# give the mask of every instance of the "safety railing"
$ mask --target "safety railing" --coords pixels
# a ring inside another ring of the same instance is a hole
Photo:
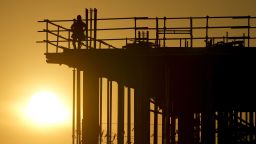
[[[208,16],[202,17],[183,17],[169,18],[165,17],[161,18],[138,17],[116,18],[97,18],[97,9],[92,10],[87,10],[83,21],[86,23],[87,27],[85,31],[85,39],[82,44],[82,49],[129,48],[127,45],[145,43],[151,45],[146,45],[152,48],[171,47],[185,47],[189,48],[204,47],[216,47],[225,46],[234,47],[238,46],[243,47],[255,47],[256,35],[256,17],[248,16],[226,16],[212,17]],[[43,20],[42,22],[46,24],[46,28],[38,32],[44,32],[46,36],[45,40],[37,42],[42,43],[46,43],[46,53],[50,52],[49,47],[56,49],[52,52],[62,52],[58,49],[73,49],[71,45],[72,42],[70,26],[74,20]]]

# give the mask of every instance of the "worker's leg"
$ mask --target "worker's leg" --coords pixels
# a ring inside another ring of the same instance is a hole
[[[74,50],[75,48],[76,50],[76,46],[77,38],[73,38],[72,42]]]
[[[78,40],[78,49],[81,49],[82,44],[81,40]]]

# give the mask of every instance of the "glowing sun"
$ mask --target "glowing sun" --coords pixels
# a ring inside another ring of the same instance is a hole
[[[67,109],[61,102],[58,98],[57,95],[51,92],[45,91],[41,91],[34,94],[31,99],[27,106],[26,113],[27,117],[33,122],[40,125],[59,124],[65,123],[67,121],[68,117],[68,111]]]

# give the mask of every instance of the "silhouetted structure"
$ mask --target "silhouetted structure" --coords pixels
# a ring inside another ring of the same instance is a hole
[[[56,23],[69,22],[73,20],[39,21],[46,23],[46,29],[41,32],[46,32],[46,40],[42,41],[46,43],[46,53],[47,63],[64,64],[75,69],[73,75],[73,86],[74,91],[73,95],[75,114],[73,118],[73,135],[75,135],[73,143],[85,143],[89,144],[118,142],[118,144],[131,143],[141,144],[154,143],[171,144],[175,143],[188,144],[201,143],[205,144],[250,143],[256,143],[256,121],[254,97],[256,93],[255,89],[256,73],[254,66],[256,62],[256,54],[254,31],[255,27],[251,23],[256,17],[245,16],[221,17],[210,17],[152,18],[143,17],[127,18],[97,18],[97,9],[86,9],[85,21],[88,25],[85,33],[86,39],[82,49],[74,50],[70,48],[70,30]],[[134,27],[97,28],[101,21],[119,22],[126,20],[134,20]],[[117,133],[114,134],[113,112],[114,82],[117,83],[117,96],[118,100],[117,107]],[[226,20],[236,20],[246,21],[247,25],[238,26],[230,25],[216,25],[209,23],[216,20],[222,22]],[[107,32],[112,31],[110,36],[115,35],[114,31],[122,34],[122,38],[99,38],[101,31]],[[234,32],[243,36],[232,36],[228,31],[234,31],[238,29],[242,31]],[[53,35],[58,40],[50,39],[48,35]],[[114,46],[113,41],[122,46]],[[103,110],[108,114],[103,118]],[[48,50],[51,45],[55,51]],[[49,24],[57,29],[50,29]],[[152,26],[152,22],[155,27],[148,27],[147,24]],[[132,32],[121,33],[122,31],[132,31]],[[108,123],[102,123],[104,118]],[[225,36],[221,36],[224,31]]]

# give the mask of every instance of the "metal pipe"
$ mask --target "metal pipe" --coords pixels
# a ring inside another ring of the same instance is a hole
[[[98,9],[94,8],[94,46],[95,50],[97,47],[96,47],[97,33],[97,10]]]
[[[135,42],[134,40],[135,44],[137,39],[136,37],[137,31],[137,17],[134,17],[134,25],[135,23],[134,27],[135,33],[134,32],[135,36],[134,34]]]
[[[166,17],[164,17],[164,28],[163,41],[163,47],[167,46],[166,45]]]
[[[146,40],[148,44],[149,41],[149,31],[147,31],[146,35],[147,33]]]
[[[80,71],[81,70],[77,69],[77,144],[80,144],[81,138],[81,123],[80,125],[81,118],[80,103]]]
[[[88,50],[88,9],[86,9],[86,21],[85,19],[86,23],[86,27],[85,31],[86,31],[85,37],[86,39],[85,38],[86,43],[86,47]]]
[[[102,144],[102,140],[101,142],[102,138],[102,133],[103,135],[102,130],[102,77],[100,77],[99,80],[99,97],[100,101],[99,99],[100,103],[100,109],[99,107],[100,111],[100,115],[99,113],[100,121],[100,144]]]
[[[250,18],[252,17],[248,16],[248,40],[247,38],[248,42],[248,47],[250,47]]]
[[[110,117],[109,119],[110,115],[110,109],[109,111],[110,105],[109,107],[110,102],[109,87],[109,80],[107,80],[107,144],[110,144],[110,140],[109,136],[110,134]]]
[[[212,16],[209,18],[214,19],[228,19],[226,18],[235,19],[246,19],[249,17],[247,16]],[[101,18],[97,20],[130,20],[135,18],[133,17],[122,17],[124,18],[119,17],[117,18]],[[182,20],[183,19],[189,19],[190,17],[169,17],[165,19],[176,19],[176,20],[178,19]],[[144,17],[136,17],[137,19],[144,20],[152,20],[156,18]],[[64,19],[62,20],[50,20],[53,22],[69,22],[74,20],[66,20],[68,19],[64,20]],[[204,19],[207,17],[192,17],[194,19]],[[254,16],[249,16],[253,19],[255,19],[256,17]],[[40,22],[46,22],[46,20],[40,20],[42,21],[37,21]],[[164,18],[160,18],[158,19],[162,19]]]
[[[158,35],[159,30],[158,32],[159,24],[158,17],[156,17],[156,41],[155,41],[157,49],[159,46],[159,33]]]
[[[206,46],[207,48],[208,36],[208,27],[209,23],[208,25],[209,20],[209,16],[207,14],[206,19],[206,33],[205,40]]]
[[[252,128],[254,128],[253,113],[255,112],[249,112],[249,119],[250,123],[249,127]],[[250,141],[253,141],[254,134],[251,133],[250,136]]]
[[[76,78],[75,80],[76,76],[76,70],[74,67],[73,72],[73,106],[72,121],[72,144],[75,144],[75,93],[76,91],[75,90],[76,86],[75,82],[76,84]]]
[[[110,109],[110,121],[109,119],[110,123],[110,128],[109,132],[110,142],[112,144],[112,82],[110,79],[109,84],[110,88],[109,86],[109,94],[110,98],[109,102],[110,100],[110,104],[109,107],[110,105],[109,111]]]
[[[90,42],[90,49],[92,45],[92,19],[93,15],[93,11],[90,7],[90,34],[89,38]]]
[[[155,110],[154,115],[154,144],[157,144],[158,142],[158,112],[157,114],[158,108],[156,103],[154,103],[154,112]]]
[[[193,20],[191,16],[190,18],[190,46],[192,49],[193,45]]]
[[[130,144],[131,142],[131,98],[130,89],[131,88],[127,87],[128,91],[127,98],[127,143]]]

